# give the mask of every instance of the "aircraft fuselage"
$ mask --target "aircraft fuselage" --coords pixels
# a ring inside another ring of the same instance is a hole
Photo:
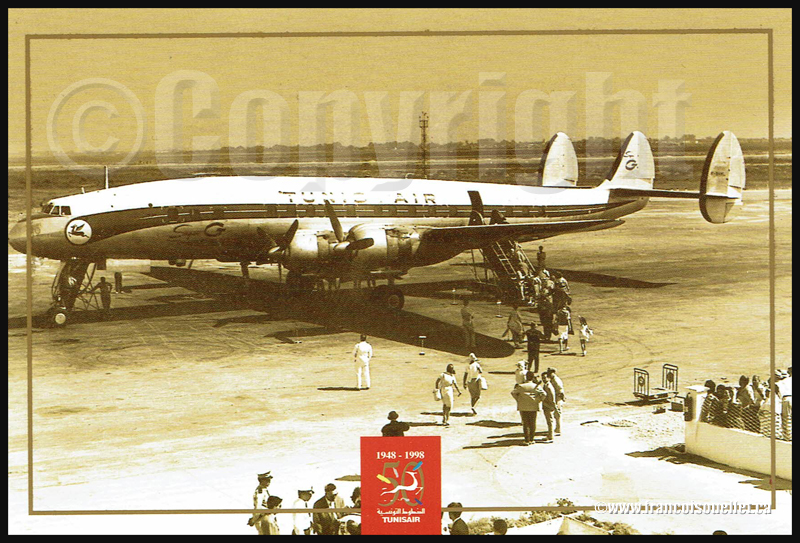
[[[606,188],[539,187],[466,182],[376,178],[201,177],[134,184],[52,199],[42,211],[32,216],[32,255],[61,260],[78,258],[96,261],[109,258],[165,260],[187,259],[216,259],[224,261],[268,261],[264,252],[298,220],[298,228],[283,262],[290,269],[342,276],[347,269],[373,270],[386,269],[406,271],[410,268],[444,261],[465,250],[460,244],[426,243],[424,233],[432,228],[468,225],[474,204],[469,191],[479,194],[486,218],[496,209],[511,223],[539,223],[618,218],[644,208],[648,198],[613,199]],[[342,256],[336,252],[336,242],[325,207],[325,200],[331,203],[344,231],[352,238],[372,237],[374,246]],[[21,220],[9,234],[11,246],[26,253],[26,222]]]

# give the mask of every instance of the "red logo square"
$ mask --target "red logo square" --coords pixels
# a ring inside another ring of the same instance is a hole
[[[361,448],[362,534],[398,534],[441,535],[441,452],[439,436],[410,436],[406,437],[361,437]]]

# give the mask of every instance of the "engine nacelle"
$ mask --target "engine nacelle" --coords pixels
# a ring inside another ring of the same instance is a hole
[[[366,270],[385,268],[406,269],[412,266],[414,257],[419,246],[419,233],[415,228],[399,227],[388,227],[377,225],[366,224],[353,227],[343,242],[339,242],[332,232],[298,231],[286,251],[283,263],[289,269],[307,270],[332,265],[345,265]],[[356,250],[348,249],[349,243],[370,238],[374,242],[369,247]]]
[[[369,238],[373,240],[374,244],[366,249],[355,251],[352,258],[352,265],[362,269],[374,269],[383,268],[406,269],[412,266],[414,257],[419,245],[419,233],[416,229],[407,227],[385,227],[370,225],[359,225],[350,230],[348,238],[355,240]]]
[[[317,232],[306,230],[301,230],[296,232],[291,242],[287,248],[283,260],[286,267],[290,269],[310,267],[318,261],[320,256]]]

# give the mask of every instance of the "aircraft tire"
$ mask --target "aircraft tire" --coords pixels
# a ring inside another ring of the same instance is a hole
[[[402,291],[398,288],[389,288],[384,300],[385,305],[390,309],[399,311],[403,308],[404,304],[404,296]]]
[[[402,291],[398,288],[385,285],[380,285],[373,290],[370,294],[370,300],[377,305],[393,310],[399,310],[403,308],[404,304],[404,296]]]
[[[386,285],[379,285],[372,290],[369,295],[370,301],[377,304],[381,304],[386,297],[389,289]]]
[[[54,307],[50,312],[49,321],[53,327],[58,328],[65,327],[69,319],[68,314],[66,308],[60,307]]]

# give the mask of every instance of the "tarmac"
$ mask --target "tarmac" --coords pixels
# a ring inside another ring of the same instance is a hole
[[[334,480],[346,502],[359,479],[359,436],[378,435],[390,409],[412,425],[409,435],[442,435],[442,504],[457,501],[468,507],[519,507],[553,505],[560,497],[585,506],[611,502],[770,503],[768,476],[743,472],[682,454],[674,446],[682,442],[681,415],[632,404],[633,367],[646,368],[657,382],[664,362],[678,365],[680,387],[710,379],[735,381],[740,374],[769,375],[769,282],[766,192],[748,191],[743,212],[733,222],[720,226],[704,223],[694,202],[655,201],[616,230],[564,236],[524,245],[531,257],[543,243],[550,268],[562,271],[571,283],[574,316],[584,315],[595,332],[586,358],[576,356],[577,339],[563,356],[547,345],[539,368],[557,367],[567,390],[563,434],[553,443],[522,447],[521,425],[511,395],[514,363],[526,355],[501,339],[509,309],[480,293],[471,295],[481,360],[490,385],[471,417],[466,394],[457,400],[450,427],[440,426],[441,406],[431,395],[435,379],[449,362],[465,367],[458,302],[473,274],[469,252],[443,264],[414,270],[399,284],[407,298],[400,314],[374,310],[350,290],[337,296],[288,299],[275,292],[276,269],[252,268],[250,291],[244,289],[237,265],[197,261],[191,270],[155,266],[150,274],[126,274],[127,293],[115,295],[108,319],[89,311],[63,330],[33,327],[33,515],[28,515],[27,358],[24,257],[9,250],[9,533],[255,533],[244,514],[170,515],[98,515],[102,510],[223,510],[251,508],[257,473],[270,469],[275,477],[269,489],[291,504],[300,485],[312,484],[318,498],[325,484]],[[591,515],[626,523],[643,533],[791,533],[791,482],[778,480],[777,509],[766,515]],[[776,358],[778,367],[791,366],[791,191],[777,191]],[[351,348],[365,332],[375,350],[370,391],[356,391]],[[42,261],[34,263],[34,314],[44,312],[57,263]],[[469,518],[518,515],[487,512],[464,515]],[[523,312],[523,321],[537,320],[534,313]],[[71,511],[94,511],[92,515],[62,514]]]

